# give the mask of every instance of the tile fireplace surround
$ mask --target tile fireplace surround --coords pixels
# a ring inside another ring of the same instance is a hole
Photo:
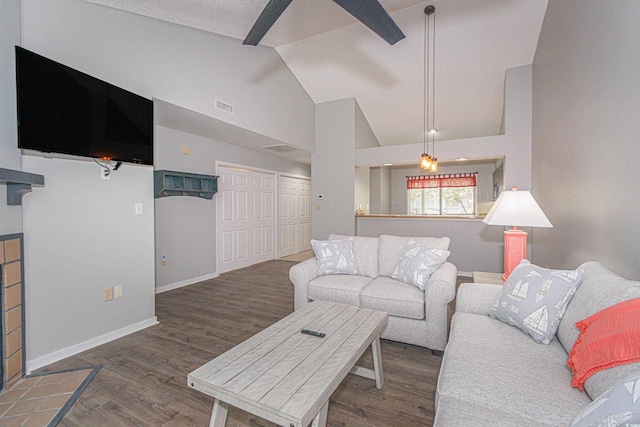
[[[9,388],[24,376],[25,370],[24,309],[23,238],[23,234],[12,234],[10,235],[0,236],[0,279],[1,289],[2,311],[0,320],[2,333],[1,341],[2,367],[1,386],[2,390]]]

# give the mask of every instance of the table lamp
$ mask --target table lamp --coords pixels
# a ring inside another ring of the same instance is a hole
[[[535,227],[553,227],[529,191],[518,191],[517,187],[513,187],[511,191],[503,191],[493,205],[483,220],[484,223],[490,225],[513,226],[513,229],[504,231],[504,273],[501,280],[506,281],[513,270],[526,256],[527,232],[517,229],[518,226]]]

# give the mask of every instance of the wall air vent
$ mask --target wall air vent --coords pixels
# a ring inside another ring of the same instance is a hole
[[[215,101],[215,108],[225,112],[229,114],[234,114],[234,107],[231,105],[220,100],[216,98]]]
[[[286,144],[274,144],[276,145],[272,145],[264,146],[261,148],[273,151],[279,153],[289,152],[298,150],[297,148]]]

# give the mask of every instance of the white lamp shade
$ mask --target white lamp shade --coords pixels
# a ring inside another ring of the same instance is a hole
[[[484,223],[490,225],[513,226],[538,227],[553,227],[529,191],[518,191],[517,189],[510,191],[503,191],[493,205],[486,216],[483,220]]]

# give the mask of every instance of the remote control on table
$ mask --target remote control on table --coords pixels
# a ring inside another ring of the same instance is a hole
[[[325,335],[325,333],[313,331],[305,329],[303,329],[302,328],[301,333],[318,337],[323,338]]]

